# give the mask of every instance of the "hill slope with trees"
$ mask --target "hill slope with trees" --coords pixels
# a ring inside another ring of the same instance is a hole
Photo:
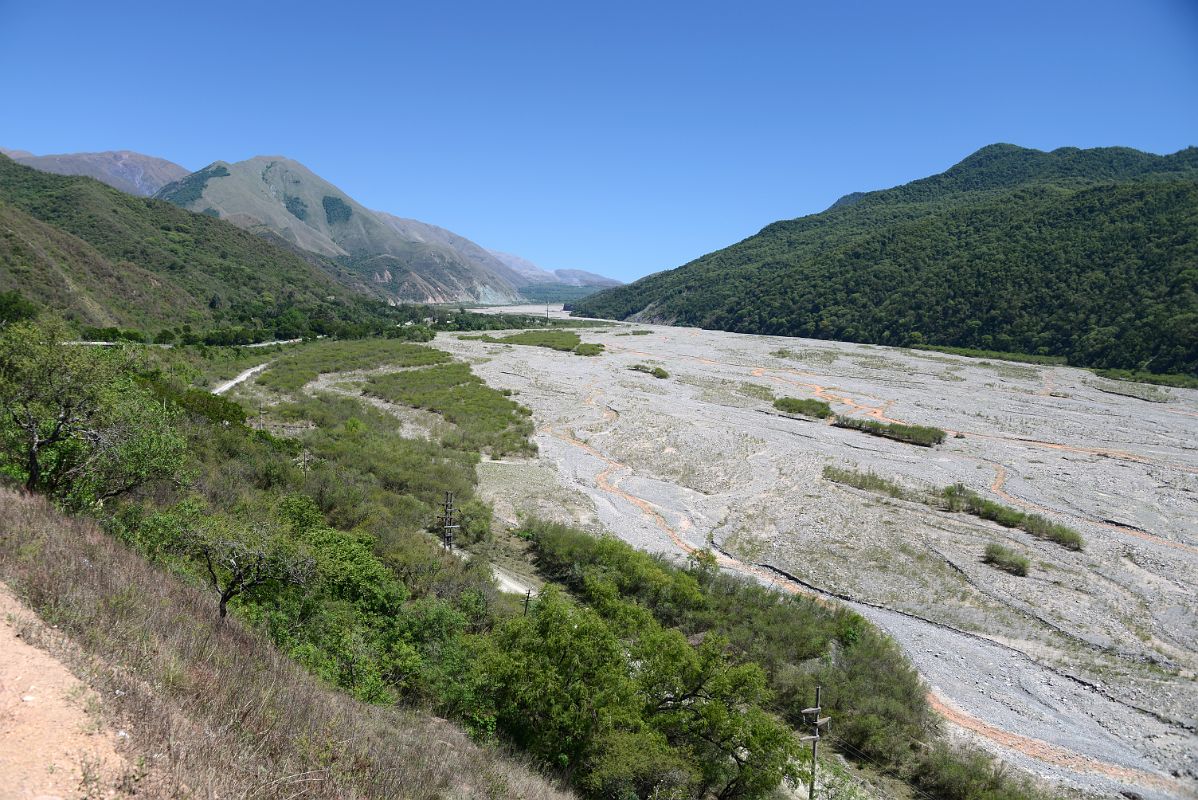
[[[928,344],[1061,356],[1078,365],[1196,374],[1198,363],[1198,147],[1161,157],[1125,148],[1061,149],[1048,153],[1007,145],[983,148],[945,173],[887,190],[847,196],[822,213],[769,225],[755,236],[677,268],[575,302],[575,314],[689,325],[712,329],[898,345]]]
[[[313,320],[344,322],[378,317],[382,304],[355,293],[353,276],[329,274],[337,265],[318,265],[316,259],[217,219],[185,211],[167,202],[130,196],[90,178],[60,176],[28,168],[0,155],[0,292],[14,291],[80,325],[150,328],[191,326],[205,328],[238,326],[296,336],[310,331]]]

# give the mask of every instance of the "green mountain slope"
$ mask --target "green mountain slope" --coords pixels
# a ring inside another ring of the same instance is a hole
[[[306,258],[221,220],[188,212],[166,202],[129,196],[89,178],[62,176],[36,171],[0,155],[0,291],[13,289],[84,324],[146,327],[183,325],[250,324],[269,327],[301,308],[306,316],[344,318],[364,302]]]
[[[43,171],[64,175],[89,176],[127,193],[139,196],[150,196],[167,184],[180,179],[188,174],[188,169],[167,160],[129,151],[110,151],[94,153],[74,153],[38,156],[24,151],[11,151],[0,148],[2,152],[21,164]]]
[[[1124,148],[1062,149],[1048,153],[1006,145],[986,147],[944,173],[889,190],[849,196],[820,214],[772,224],[753,237],[677,268],[575,302],[579,315],[692,325],[715,329],[902,345],[923,343],[1065,356],[1075,364],[1198,374],[1198,147],[1161,157]]]
[[[444,302],[467,300],[495,303],[516,301],[520,297],[509,270],[494,258],[490,265],[448,243],[452,233],[369,210],[298,162],[281,157],[262,156],[235,163],[217,162],[162,189],[156,196],[195,212],[223,218],[251,232],[272,233],[306,251],[334,259],[384,298],[403,301]],[[485,251],[461,237],[456,237],[483,255]],[[413,232],[413,225],[424,226]]]

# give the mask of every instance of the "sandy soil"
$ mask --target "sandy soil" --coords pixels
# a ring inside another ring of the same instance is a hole
[[[694,548],[715,547],[724,567],[786,590],[814,592],[848,603],[895,636],[924,676],[936,708],[965,735],[1011,762],[1067,787],[1106,795],[1132,789],[1149,798],[1198,798],[1198,392],[1170,389],[1164,404],[1103,392],[1089,372],[859,345],[638,325],[585,331],[582,338],[607,345],[600,358],[440,336],[434,344],[467,359],[491,386],[512,389],[538,422],[539,459],[480,469],[483,492],[505,518],[554,508],[557,516],[608,530],[641,548],[680,557]],[[827,464],[871,471],[926,490],[959,482],[997,501],[1035,511],[1079,530],[1087,541],[1080,554],[982,520],[833,484],[821,476]],[[958,434],[936,449],[919,448],[780,414],[772,409],[771,396],[824,398],[837,413],[937,426]],[[980,562],[989,542],[1003,543],[1033,560],[1030,576],[1018,579]],[[668,381],[628,370],[636,362],[664,367]]]
[[[56,798],[95,798],[117,796],[114,788],[132,766],[115,750],[119,733],[106,728],[100,718],[99,698],[60,662],[47,653],[23,641],[20,633],[27,625],[42,625],[19,603],[4,584],[0,583],[0,800],[52,800]]]

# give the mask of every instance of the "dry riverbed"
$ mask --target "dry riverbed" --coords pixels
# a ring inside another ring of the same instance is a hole
[[[465,359],[493,387],[511,389],[535,413],[538,459],[482,464],[482,490],[504,520],[531,513],[610,532],[644,549],[680,558],[692,549],[714,547],[724,567],[780,588],[836,595],[899,640],[928,683],[931,699],[958,734],[1066,788],[1111,797],[1126,789],[1148,798],[1198,798],[1198,392],[1170,388],[1161,403],[1110,392],[1088,372],[859,345],[638,325],[582,331],[584,340],[607,345],[600,358],[439,335],[434,345]],[[983,520],[834,484],[821,474],[827,465],[869,470],[918,490],[961,483],[986,497],[1073,527],[1086,538],[1080,553]],[[826,399],[839,414],[936,426],[952,431],[946,443],[930,450],[776,413],[769,398],[783,396]],[[981,562],[982,551],[992,541],[1014,549],[1032,561],[1028,577],[1016,577]],[[668,370],[666,381],[628,369],[639,362]]]

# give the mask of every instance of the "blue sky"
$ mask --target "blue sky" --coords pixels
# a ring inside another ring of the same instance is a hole
[[[445,226],[491,248],[518,253],[547,268],[584,268],[627,280],[681,264],[752,234],[771,221],[819,211],[846,192],[891,186],[943,170],[983,145],[1001,141],[1036,147],[1125,145],[1164,154],[1198,143],[1198,4],[1195,0],[956,2],[592,2],[253,2],[0,2],[0,145],[43,153],[130,149],[171,159],[189,168],[266,153],[298,159],[366,205]]]

